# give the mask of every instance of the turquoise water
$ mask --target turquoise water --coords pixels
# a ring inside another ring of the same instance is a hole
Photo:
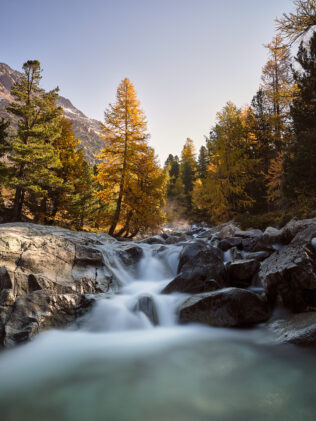
[[[1,420],[11,421],[22,420],[30,421],[75,420],[188,421],[212,420],[217,421],[264,421],[268,420],[289,421],[303,421],[316,420],[316,368],[314,351],[297,348],[293,346],[277,346],[264,343],[263,333],[206,328],[192,326],[150,330],[108,334],[83,332],[53,331],[41,335],[33,342],[2,354],[0,358],[0,408]]]

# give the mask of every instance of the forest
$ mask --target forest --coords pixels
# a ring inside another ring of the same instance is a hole
[[[115,102],[109,105],[104,114],[104,122],[100,123],[105,147],[96,155],[97,163],[93,166],[86,160],[80,145],[80,139],[74,136],[71,122],[64,117],[62,107],[56,105],[58,88],[47,92],[40,87],[42,72],[40,61],[30,60],[23,64],[23,77],[12,87],[11,94],[14,99],[6,109],[12,118],[9,122],[0,118],[0,217],[2,222],[25,221],[91,231],[106,231],[113,236],[131,238],[146,232],[154,232],[166,222],[185,220],[196,223],[217,224],[233,219],[243,227],[263,228],[270,224],[281,226],[294,216],[303,217],[315,215],[316,198],[316,33],[312,31],[316,24],[316,6],[314,0],[295,1],[296,12],[283,15],[277,22],[276,36],[266,45],[267,61],[262,70],[261,82],[249,105],[240,108],[229,100],[217,114],[217,118],[197,155],[192,138],[187,139],[179,156],[170,154],[162,169],[154,150],[150,145],[146,118],[131,81],[126,77],[118,87]]]

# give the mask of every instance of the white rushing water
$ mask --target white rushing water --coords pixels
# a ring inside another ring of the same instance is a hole
[[[290,347],[276,348],[264,342],[264,331],[259,329],[245,330],[213,328],[200,325],[180,326],[177,322],[177,308],[187,296],[177,293],[167,295],[161,294],[162,289],[175,277],[181,246],[171,245],[166,246],[142,244],[143,256],[137,264],[128,264],[119,256],[124,243],[100,246],[104,259],[115,280],[121,285],[118,293],[108,298],[99,298],[89,313],[85,315],[78,325],[62,330],[51,330],[40,334],[31,342],[0,354],[0,417],[5,421],[104,421],[210,421],[311,421],[315,419],[315,358],[313,354]],[[155,313],[155,324],[140,308],[140,302],[145,296],[148,307]]]
[[[170,295],[165,295],[161,294],[161,290],[175,277],[180,253],[182,247],[172,246],[165,247],[142,244],[143,255],[138,264],[130,266],[126,266],[115,253],[109,255],[109,251],[107,247],[103,248],[104,257],[108,262],[115,277],[121,285],[120,292],[112,297],[98,300],[93,309],[85,319],[82,327],[86,330],[103,332],[112,331],[124,331],[134,329],[153,329],[155,325],[167,327],[176,325],[176,309],[187,295],[175,293]],[[154,323],[144,312],[139,309],[139,301],[146,296],[147,301],[158,320]]]

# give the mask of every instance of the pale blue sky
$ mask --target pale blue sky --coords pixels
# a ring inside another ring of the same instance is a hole
[[[103,113],[108,103],[114,101],[117,86],[124,77],[129,77],[134,84],[147,117],[151,134],[151,143],[163,162],[169,153],[179,154],[187,136],[191,137],[199,149],[215,120],[216,113],[230,100],[241,106],[249,102],[259,86],[261,69],[266,60],[266,51],[262,45],[270,41],[274,34],[274,18],[293,9],[293,0],[62,0],[0,0],[1,24],[0,28],[1,52],[0,60],[19,70],[27,59],[39,59],[44,71],[42,85],[46,90],[59,85],[63,96],[67,97],[88,116],[103,120]]]

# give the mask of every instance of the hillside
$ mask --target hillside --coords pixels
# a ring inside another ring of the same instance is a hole
[[[79,137],[82,141],[81,145],[84,151],[86,157],[90,163],[95,163],[94,155],[103,147],[103,141],[100,134],[99,123],[97,120],[91,119],[89,118],[72,104],[70,100],[60,95],[58,102],[58,105],[62,106],[64,110],[64,116],[73,122],[73,129],[76,137]],[[0,117],[8,118],[11,119],[6,110],[6,107],[12,99],[10,92],[12,85],[18,80],[21,75],[21,73],[11,68],[6,63],[0,63]]]

